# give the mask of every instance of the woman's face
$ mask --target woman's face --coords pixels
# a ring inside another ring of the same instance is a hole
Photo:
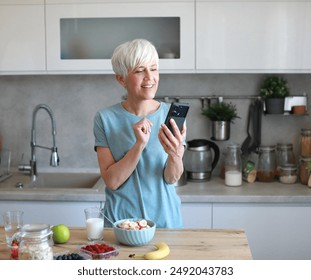
[[[159,77],[158,66],[156,63],[148,63],[137,68],[129,72],[125,78],[120,78],[119,82],[125,87],[128,93],[128,97],[143,100],[149,100],[154,98],[158,88]]]

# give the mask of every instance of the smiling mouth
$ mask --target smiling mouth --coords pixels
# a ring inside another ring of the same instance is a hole
[[[152,85],[144,85],[141,87],[146,88],[152,88],[154,86]]]

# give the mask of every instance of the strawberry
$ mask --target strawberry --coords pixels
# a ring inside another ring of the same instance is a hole
[[[18,251],[19,241],[16,239],[14,239],[11,244],[11,259],[16,260],[18,259]]]

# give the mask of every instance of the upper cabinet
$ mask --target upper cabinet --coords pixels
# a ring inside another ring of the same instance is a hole
[[[161,73],[305,73],[311,73],[311,0],[305,0],[217,0],[137,0],[133,1],[125,0],[0,0],[0,74],[35,73],[43,74],[82,73],[113,73],[110,60],[113,51],[120,43],[137,38],[149,39],[156,47],[159,53]]]
[[[67,72],[112,73],[110,58],[115,47],[126,41],[138,38],[143,38],[152,42],[157,48],[160,58],[160,71],[164,73],[183,71],[187,72],[195,70],[195,56],[194,1],[181,2],[157,3],[149,1],[144,3],[138,2],[96,3],[86,4],[81,1],[81,3],[71,4],[46,4],[46,29],[47,51],[47,72],[52,73]]]
[[[204,72],[267,72],[298,72],[310,72],[311,68],[311,5],[310,1],[235,1],[209,1],[197,0],[196,5],[196,70]]]
[[[10,1],[11,4],[7,4],[8,1],[1,0],[0,5],[0,74],[5,73],[9,73],[16,74],[21,72],[26,73],[40,72],[46,70],[45,63],[45,36],[44,3],[40,4],[40,1],[24,1],[23,0],[23,5],[14,5],[22,1]]]

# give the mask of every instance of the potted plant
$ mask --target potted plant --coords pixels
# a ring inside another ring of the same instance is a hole
[[[230,123],[233,123],[234,119],[239,118],[237,111],[236,106],[231,103],[227,103],[222,101],[223,102],[217,102],[211,105],[202,111],[203,116],[204,115],[212,121],[212,139],[215,140],[228,140],[230,136]]]
[[[271,114],[283,114],[284,112],[284,105],[285,99],[289,94],[289,89],[287,84],[287,80],[281,77],[275,76],[269,76],[271,77],[266,77],[263,81],[260,90],[260,94],[262,98],[263,96],[264,101],[265,101],[266,113]]]

